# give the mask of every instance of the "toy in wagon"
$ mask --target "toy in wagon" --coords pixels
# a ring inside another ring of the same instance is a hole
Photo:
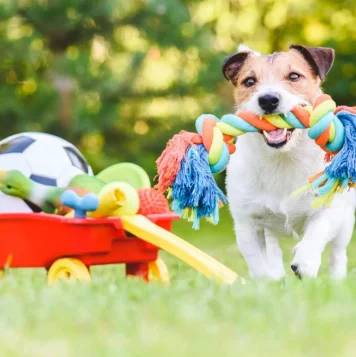
[[[21,267],[40,267],[48,269],[48,283],[53,283],[60,279],[77,279],[87,281],[91,279],[90,267],[94,265],[115,264],[121,263],[126,265],[126,274],[143,277],[147,281],[155,279],[165,283],[169,283],[169,274],[165,264],[158,254],[160,248],[174,255],[208,277],[222,283],[233,283],[237,278],[237,274],[208,255],[171,233],[172,221],[179,218],[170,209],[167,201],[163,194],[151,188],[149,176],[142,168],[132,163],[119,163],[107,168],[95,176],[90,166],[79,150],[65,140],[52,135],[40,133],[21,133],[0,141],[0,266]]]
[[[65,187],[74,176],[85,173],[89,175],[93,175],[92,169],[82,154],[70,143],[58,137],[52,135],[39,133],[23,133],[8,137],[0,142],[0,170],[18,170],[26,177],[37,183],[54,187]],[[24,197],[11,197],[0,193],[0,213],[11,212],[39,212],[40,208],[33,202],[27,200],[26,192],[23,192]]]

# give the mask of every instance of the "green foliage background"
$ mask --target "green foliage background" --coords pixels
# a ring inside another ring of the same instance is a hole
[[[153,176],[155,172],[154,162],[171,136],[182,129],[191,130],[198,115],[205,112],[221,115],[232,110],[232,87],[221,75],[221,64],[226,55],[234,52],[238,44],[242,42],[261,52],[286,50],[291,43],[335,47],[337,55],[335,65],[324,87],[340,104],[356,104],[356,67],[354,59],[356,48],[356,3],[351,0],[338,1],[330,0],[225,0],[138,0],[134,1],[114,0],[0,0],[0,110],[1,138],[23,131],[42,131],[59,135],[71,141],[83,151],[96,171],[116,162],[131,161],[140,164]]]

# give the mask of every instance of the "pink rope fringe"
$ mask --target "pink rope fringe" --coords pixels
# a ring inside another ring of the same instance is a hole
[[[155,187],[161,192],[165,192],[172,185],[175,180],[176,176],[180,169],[181,162],[184,157],[187,150],[191,145],[202,143],[202,140],[199,134],[183,131],[179,132],[181,133],[175,135],[167,144],[166,148],[156,162],[158,171],[158,183]]]

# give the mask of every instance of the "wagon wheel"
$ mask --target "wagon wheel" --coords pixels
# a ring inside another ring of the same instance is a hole
[[[59,280],[72,280],[85,281],[89,282],[91,279],[90,274],[88,269],[80,260],[73,258],[62,258],[64,259],[59,259],[54,262],[50,268],[48,272],[48,277],[47,275],[49,285],[53,285],[55,283]]]
[[[162,259],[158,257],[156,261],[149,262],[148,267],[148,280],[150,281],[157,280],[162,283],[162,284],[167,285],[169,284],[170,280],[168,269],[166,265]]]

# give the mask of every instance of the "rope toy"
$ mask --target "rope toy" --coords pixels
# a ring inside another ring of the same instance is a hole
[[[173,137],[168,143],[166,148],[156,162],[158,170],[158,183],[156,187],[160,192],[168,193],[168,198],[172,198],[172,208],[178,215],[193,222],[193,228],[198,229],[202,217],[217,225],[219,218],[219,207],[226,203],[227,199],[214,180],[212,173],[218,173],[225,169],[229,161],[230,155],[236,151],[234,143],[237,137],[246,133],[296,128],[303,129],[309,129],[308,134],[326,153],[325,161],[330,163],[324,171],[310,178],[307,184],[291,194],[297,195],[311,188],[319,196],[312,204],[314,208],[330,205],[336,192],[341,192],[346,188],[354,187],[356,180],[356,127],[356,109],[344,106],[338,107],[329,95],[324,94],[316,99],[313,107],[296,107],[285,115],[266,115],[262,117],[257,116],[251,112],[246,111],[225,115],[220,120],[213,115],[202,114],[196,121],[196,127],[198,134],[183,131]]]

